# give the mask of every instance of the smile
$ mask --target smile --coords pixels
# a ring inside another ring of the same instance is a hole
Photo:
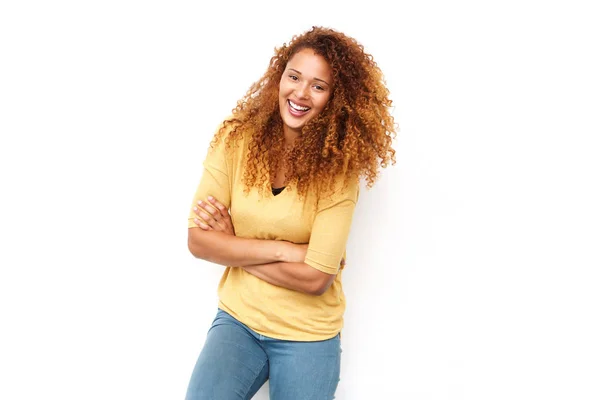
[[[299,105],[295,103],[290,100],[288,100],[289,109],[290,113],[294,116],[301,116],[306,114],[311,108],[309,107],[304,107]]]

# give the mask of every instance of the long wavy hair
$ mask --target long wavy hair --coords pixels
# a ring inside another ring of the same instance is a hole
[[[227,148],[243,137],[250,138],[243,178],[246,193],[254,186],[263,192],[271,190],[271,184],[279,168],[284,165],[286,169],[286,185],[295,185],[298,193],[303,198],[312,187],[320,193],[331,193],[342,175],[346,185],[350,180],[364,178],[368,187],[372,187],[378,176],[379,168],[395,162],[395,152],[391,145],[396,133],[396,125],[390,111],[392,104],[381,70],[373,59],[356,40],[334,30],[320,27],[314,27],[309,31],[293,37],[289,43],[277,48],[264,75],[252,85],[215,136],[211,148],[227,133],[225,140]],[[283,124],[279,109],[279,83],[288,62],[298,51],[309,48],[324,58],[332,69],[333,81],[331,97],[322,112],[308,122],[291,149],[284,145]]]

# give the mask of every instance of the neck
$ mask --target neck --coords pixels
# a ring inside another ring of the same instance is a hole
[[[293,145],[295,141],[301,133],[299,131],[293,130],[286,126],[284,126],[283,132],[284,136],[284,140],[286,145],[289,146]]]

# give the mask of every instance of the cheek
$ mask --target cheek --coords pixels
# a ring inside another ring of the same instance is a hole
[[[284,84],[280,82],[279,87],[279,95],[282,96],[284,94],[285,90],[285,86]]]
[[[328,96],[323,96],[318,99],[316,103],[317,105],[318,103],[318,107],[315,107],[320,111],[324,109],[327,104],[328,100],[329,100],[329,96],[327,95]]]
[[[279,95],[283,97],[287,97],[289,94],[291,90],[290,87],[290,85],[285,83],[286,82],[280,82],[279,87]]]

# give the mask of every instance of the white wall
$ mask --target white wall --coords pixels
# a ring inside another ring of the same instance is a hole
[[[193,259],[186,250],[186,215],[213,129],[266,68],[274,47],[314,25],[330,26],[354,36],[372,53],[386,75],[401,130],[396,143],[398,164],[384,171],[374,190],[362,192],[350,238],[345,286],[348,302],[343,342],[343,369],[337,399],[436,399],[596,399],[600,397],[599,254],[600,231],[599,26],[590,1],[552,2],[518,1],[398,2],[394,10],[385,1],[238,2],[219,5],[188,1],[150,2],[126,0],[97,2],[4,2],[0,8],[0,181],[1,277],[0,399],[182,399],[191,370],[216,309],[216,287],[222,268]],[[255,398],[267,399],[266,387]]]

